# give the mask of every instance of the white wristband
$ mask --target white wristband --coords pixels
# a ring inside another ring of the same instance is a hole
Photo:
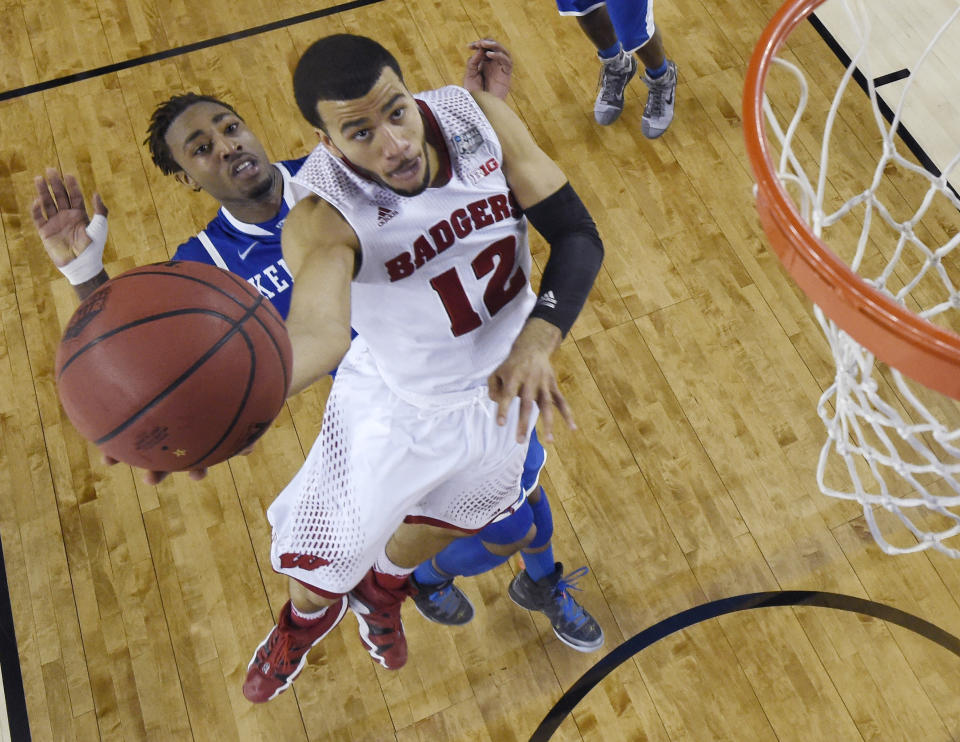
[[[103,256],[108,230],[107,218],[99,214],[95,214],[85,230],[92,242],[75,259],[63,266],[59,266],[59,270],[67,277],[71,285],[78,285],[91,280],[103,271]]]

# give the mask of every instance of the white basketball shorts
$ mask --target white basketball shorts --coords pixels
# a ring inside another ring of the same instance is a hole
[[[527,442],[515,442],[520,400],[514,400],[505,426],[496,424],[496,407],[483,386],[455,398],[403,400],[385,385],[365,344],[358,338],[340,365],[327,402],[321,433],[300,470],[267,511],[273,530],[271,557],[273,568],[308,585],[321,594],[337,595],[350,591],[374,563],[395,530],[408,517],[467,530],[479,530],[518,500]],[[534,411],[528,426],[531,430],[537,416]]]

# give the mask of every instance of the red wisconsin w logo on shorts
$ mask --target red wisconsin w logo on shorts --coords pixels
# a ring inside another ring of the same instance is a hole
[[[303,554],[284,553],[280,555],[280,564],[282,568],[298,568],[310,571],[330,564],[330,561],[320,557]]]

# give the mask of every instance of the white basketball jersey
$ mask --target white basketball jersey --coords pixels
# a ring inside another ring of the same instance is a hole
[[[462,391],[484,383],[489,374],[506,358],[536,299],[529,285],[531,261],[526,222],[514,200],[501,168],[502,154],[499,139],[470,94],[462,88],[451,86],[416,95],[427,127],[439,132],[449,156],[450,181],[440,188],[429,188],[417,196],[402,196],[363,177],[320,145],[308,158],[294,179],[333,205],[344,216],[359,237],[363,263],[352,285],[351,325],[367,343],[385,382],[398,393],[429,396]]]

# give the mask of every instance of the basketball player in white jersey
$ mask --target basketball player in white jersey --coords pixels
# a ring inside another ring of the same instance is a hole
[[[341,34],[320,39],[304,53],[293,77],[300,112],[321,132],[321,143],[293,179],[309,193],[290,211],[283,232],[284,256],[295,280],[287,326],[294,347],[293,394],[339,366],[325,411],[323,429],[300,472],[270,507],[273,569],[290,576],[291,600],[251,661],[243,691],[250,701],[267,701],[288,687],[302,666],[308,650],[336,625],[348,606],[347,595],[375,562],[378,589],[401,592],[411,569],[391,562],[385,549],[389,537],[406,518],[473,532],[519,505],[517,492],[532,424],[541,410],[546,438],[551,441],[555,409],[572,426],[572,415],[557,385],[550,358],[581,309],[601,264],[603,248],[592,219],[558,167],[540,150],[518,117],[499,98],[451,86],[414,97],[405,86],[396,60],[378,43],[363,37]],[[538,299],[529,286],[528,220],[552,244]],[[361,613],[371,608],[352,593],[349,606]],[[351,323],[360,335],[351,346]]]
[[[212,263],[245,277],[286,317],[292,280],[280,251],[280,230],[294,200],[290,180],[306,158],[270,163],[263,146],[229,105],[213,98],[188,94],[175,96],[157,107],[152,117],[148,140],[152,158],[157,167],[192,189],[207,191],[222,203],[215,219],[200,233],[179,246],[174,258]],[[419,585],[413,596],[422,615],[444,624],[464,623],[472,617],[473,607],[451,579],[458,574],[475,575],[500,565],[523,546],[526,566],[511,583],[510,596],[523,607],[547,614],[559,639],[579,651],[592,651],[603,645],[603,630],[570,594],[571,578],[562,578],[562,565],[555,563],[551,547],[552,521],[549,503],[537,481],[544,457],[543,447],[532,438],[521,484],[530,497],[509,517],[498,520],[470,538],[460,539],[418,568]],[[84,230],[89,221],[77,179],[48,170],[46,179],[38,178],[34,220],[52,261],[69,275],[81,300],[109,278],[99,260],[106,234],[94,247]],[[468,61],[463,86],[504,97],[509,89],[511,62],[508,52],[491,39],[471,43],[474,53]],[[365,643],[377,660],[396,668],[403,637],[392,636],[383,624],[399,624],[399,614],[377,626],[379,614],[363,618]],[[421,548],[427,534],[413,526],[403,526],[398,533],[399,542],[392,545],[395,555],[403,556],[411,543]],[[220,176],[219,159],[255,164],[240,178]],[[106,209],[99,197],[94,195],[94,223],[105,227]],[[415,563],[415,551],[407,557]],[[388,650],[389,658],[378,654]]]

